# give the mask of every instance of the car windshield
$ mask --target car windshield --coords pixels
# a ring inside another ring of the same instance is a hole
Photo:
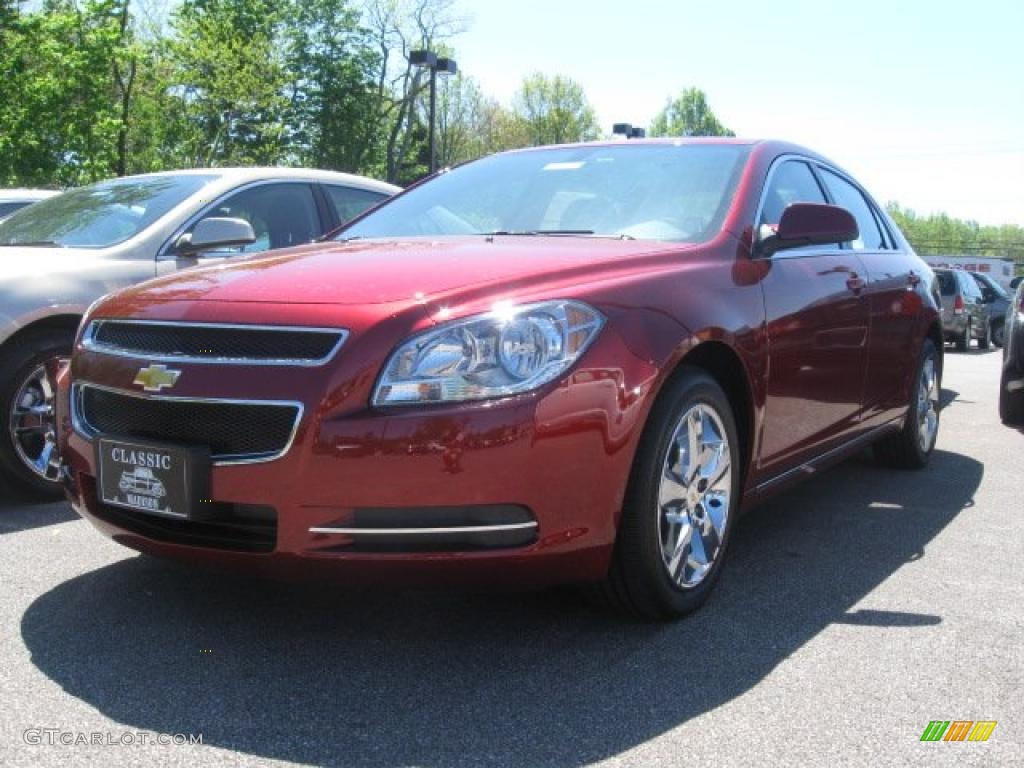
[[[977,276],[976,278],[980,285],[980,287],[989,289],[999,298],[1005,299],[1009,300],[1010,297],[1008,292],[1003,287],[1003,286],[994,280],[986,276]]]
[[[488,234],[589,235],[681,242],[702,242],[718,232],[731,202],[749,147],[735,144],[625,144],[617,145],[574,146],[494,155],[447,172],[381,206],[338,234],[338,239]]]
[[[18,211],[0,224],[0,246],[15,246],[19,245],[100,248],[112,246],[133,237],[180,203],[217,177],[213,174],[171,175],[167,174],[111,180],[69,191]]]

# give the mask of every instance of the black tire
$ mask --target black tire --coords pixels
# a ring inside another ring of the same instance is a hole
[[[971,333],[972,331],[970,318],[968,318],[966,328],[963,334],[955,339],[955,346],[958,352],[965,352],[968,350],[971,338]]]
[[[645,620],[668,620],[678,618],[698,608],[708,597],[719,577],[740,505],[742,457],[735,420],[729,400],[717,382],[701,369],[681,368],[666,385],[648,420],[634,463],[626,497],[609,575],[598,590],[605,601],[621,611]],[[692,587],[679,587],[668,574],[661,552],[661,521],[658,499],[661,476],[675,430],[684,415],[696,404],[710,406],[718,417],[728,439],[731,474],[731,485],[728,509],[718,549],[703,579]]]
[[[992,341],[997,347],[1002,348],[1005,343],[1005,319],[999,319],[992,323],[991,338]]]
[[[935,422],[935,434],[927,447],[922,447],[920,437],[920,402],[918,394],[923,371],[929,360],[933,362],[936,378],[936,392],[941,391],[941,369],[937,350],[931,339],[926,339],[922,347],[911,392],[911,400],[904,424],[900,431],[885,436],[874,444],[874,453],[877,460],[883,465],[900,469],[922,469],[927,465],[936,444],[940,419],[940,412],[937,401],[934,406]]]
[[[978,340],[978,349],[988,350],[991,346],[991,328],[988,322],[984,322],[984,334],[982,338]]]
[[[74,331],[55,329],[41,329],[27,333],[14,344],[0,351],[0,440],[0,470],[6,479],[20,489],[41,497],[56,497],[62,494],[61,484],[56,479],[50,481],[33,472],[18,455],[10,428],[14,399],[23,382],[38,366],[55,357],[66,357],[70,355],[74,339]]]
[[[1004,369],[1001,375],[1000,384],[999,407],[999,414],[1002,422],[1011,426],[1024,426],[1024,389],[1018,389],[1011,392],[1008,388],[1009,384],[1012,379],[1008,371]]]

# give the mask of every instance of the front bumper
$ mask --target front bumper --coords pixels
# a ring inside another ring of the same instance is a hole
[[[518,586],[598,580],[606,573],[634,453],[656,371],[630,351],[608,327],[580,366],[564,380],[536,394],[484,403],[378,410],[365,407],[372,378],[351,362],[332,370],[296,370],[278,378],[236,367],[229,376],[215,366],[184,366],[182,397],[248,398],[301,401],[305,409],[292,443],[282,457],[262,463],[213,465],[210,476],[210,508],[198,519],[168,520],[101,504],[96,491],[97,471],[93,440],[71,427],[69,382],[63,382],[59,395],[67,492],[75,509],[106,535],[131,548],[161,556],[242,569],[284,578],[341,576],[345,581],[504,583]],[[114,359],[79,349],[73,364],[73,379],[123,389],[146,359]],[[402,528],[402,535],[360,532],[389,527]],[[343,392],[342,400],[323,392]]]

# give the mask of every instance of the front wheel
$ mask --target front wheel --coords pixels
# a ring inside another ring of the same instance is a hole
[[[683,368],[667,386],[651,414],[640,445],[627,492],[612,565],[602,593],[621,609],[648,620],[677,618],[698,608],[707,598],[719,576],[738,508],[740,495],[740,448],[734,416],[728,398],[715,380],[701,370]]]
[[[55,376],[60,363],[70,355],[74,334],[57,330],[42,330],[27,334],[13,347],[0,353],[0,405],[4,419],[0,443],[0,469],[8,479],[23,489],[45,496],[58,496],[61,492],[55,416]]]
[[[877,459],[884,465],[906,469],[919,469],[926,466],[937,441],[940,416],[940,369],[937,349],[929,338],[924,343],[917,368],[914,388],[903,428],[897,433],[888,435],[875,443],[874,450]]]
[[[1000,418],[1003,423],[1013,426],[1024,426],[1024,388],[1014,385],[1019,380],[1011,376],[1009,371],[1004,369],[1001,375],[1000,384],[999,407]]]

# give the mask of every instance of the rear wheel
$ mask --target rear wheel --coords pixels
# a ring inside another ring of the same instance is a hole
[[[877,459],[884,465],[907,469],[919,469],[926,466],[936,443],[940,417],[939,401],[940,389],[940,374],[938,356],[934,343],[928,338],[922,348],[917,370],[916,384],[904,425],[900,432],[888,435],[875,443],[874,450]]]
[[[0,469],[7,478],[21,488],[41,495],[55,496],[60,494],[55,409],[55,374],[62,360],[69,356],[73,342],[73,333],[59,330],[42,330],[26,334],[15,346],[0,353],[0,371],[4,372],[0,385],[0,406],[4,421],[0,441]]]
[[[972,333],[971,320],[968,318],[966,327],[964,333],[956,339],[955,344],[957,351],[964,352],[968,350]]]
[[[719,576],[739,503],[740,489],[739,442],[732,408],[723,390],[709,375],[697,369],[682,369],[659,399],[651,415],[634,463],[612,565],[602,593],[617,607],[645,619],[672,619],[693,611],[706,600]]]
[[[991,345],[991,337],[992,335],[990,323],[986,322],[984,324],[984,334],[978,341],[978,347],[985,350],[989,349]]]

